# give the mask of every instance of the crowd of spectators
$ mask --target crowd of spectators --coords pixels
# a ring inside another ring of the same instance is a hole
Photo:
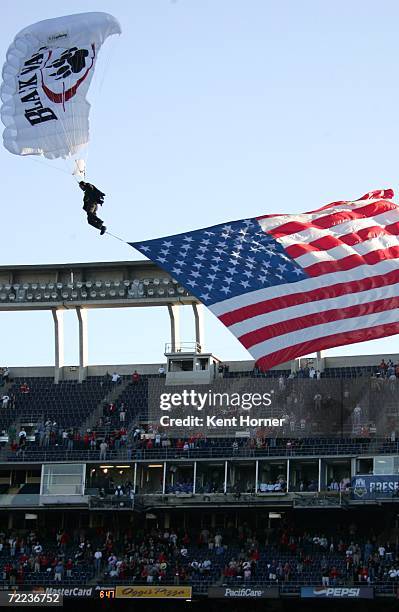
[[[247,582],[337,585],[399,583],[399,549],[394,538],[376,536],[371,528],[368,534],[359,534],[356,525],[351,523],[343,530],[337,525],[333,536],[331,527],[326,526],[326,531],[302,529],[286,523],[276,529],[254,530],[245,522],[236,527],[231,524],[225,529],[211,529],[206,527],[189,531],[182,528],[149,529],[145,532],[137,528],[129,527],[117,533],[106,527],[95,530],[71,531],[60,529],[44,536],[34,531],[19,531],[0,532],[0,562],[2,561],[3,581],[11,586],[16,585],[23,586],[28,575],[30,580],[61,582],[81,576],[85,579],[94,576],[103,582],[171,583],[176,584],[210,581],[214,584]]]
[[[148,425],[142,426],[133,400],[128,402],[117,399],[104,402],[102,414],[91,428],[82,431],[81,423],[66,428],[49,417],[37,423],[30,432],[22,428],[17,432],[12,424],[7,431],[3,431],[3,440],[8,438],[11,450],[21,457],[26,449],[55,449],[69,451],[80,450],[97,452],[99,460],[105,460],[115,451],[123,450],[126,458],[142,458],[143,452],[157,450],[174,453],[178,456],[189,457],[191,452],[212,451],[223,447],[234,455],[276,454],[276,448],[286,455],[300,454],[302,448],[313,444],[308,437],[318,435],[319,424],[331,420],[331,431],[334,431],[335,421],[339,421],[337,402],[333,392],[315,387],[313,393],[307,393],[299,387],[292,387],[288,376],[281,374],[276,380],[275,391],[276,399],[281,406],[284,423],[277,437],[274,428],[252,431],[250,437],[242,439],[211,439],[199,434],[193,434],[184,438],[172,438],[160,427]],[[351,443],[369,441],[378,436],[394,444],[396,440],[396,430],[379,433],[377,425],[370,416],[368,408],[350,397],[350,391],[344,386],[341,399],[347,409],[347,436],[352,438]],[[373,375],[373,380],[377,386],[397,375],[399,368],[390,360],[383,359]],[[30,394],[30,386],[22,381],[17,389],[0,397],[0,407],[14,409],[18,403],[18,394]],[[135,369],[127,382],[140,388],[140,397],[144,391],[143,383],[144,377]],[[104,377],[104,386],[117,387],[122,381],[121,375],[115,372]],[[320,378],[314,365],[310,364],[297,373],[297,377]],[[229,372],[221,363],[221,373]],[[6,367],[5,372],[8,381],[9,371]]]

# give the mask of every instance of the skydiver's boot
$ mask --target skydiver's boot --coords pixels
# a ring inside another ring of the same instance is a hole
[[[87,220],[89,224],[97,229],[101,230],[103,226],[103,222],[96,214],[88,212],[87,216]]]
[[[103,225],[102,226],[100,230],[100,235],[104,235],[104,232],[105,234],[107,228],[105,227],[107,226]]]

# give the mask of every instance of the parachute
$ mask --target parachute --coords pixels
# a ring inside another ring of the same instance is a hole
[[[20,31],[9,48],[3,70],[3,80],[0,90],[0,97],[2,101],[1,118],[5,126],[3,138],[5,148],[15,155],[41,155],[48,159],[71,158],[89,142],[89,118],[90,104],[86,99],[101,47],[109,36],[121,33],[120,25],[112,15],[101,12],[89,12],[40,21]],[[84,173],[84,160],[76,159],[74,175],[80,178]]]

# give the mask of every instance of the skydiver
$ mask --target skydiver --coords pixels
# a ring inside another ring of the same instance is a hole
[[[80,180],[79,187],[84,191],[83,208],[87,214],[87,218],[88,224],[100,230],[100,234],[103,235],[107,229],[102,220],[96,215],[99,204],[101,207],[104,200],[105,194],[98,189],[94,185]]]

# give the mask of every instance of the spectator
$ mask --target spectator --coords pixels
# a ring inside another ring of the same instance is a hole
[[[100,444],[100,460],[106,460],[106,455],[108,447],[108,445],[106,441],[104,439]]]
[[[121,377],[117,372],[113,372],[111,379],[111,382],[115,384],[120,384],[121,382]]]
[[[54,572],[54,581],[62,582],[62,579],[64,569],[62,561],[58,561],[55,567]]]
[[[94,561],[95,571],[96,575],[99,575],[101,571],[102,557],[102,552],[98,547],[96,551],[94,554]]]
[[[138,384],[140,381],[140,374],[135,370],[132,375],[132,380],[133,384]]]
[[[20,387],[20,391],[22,394],[26,394],[30,393],[30,389],[26,382],[24,382]]]

